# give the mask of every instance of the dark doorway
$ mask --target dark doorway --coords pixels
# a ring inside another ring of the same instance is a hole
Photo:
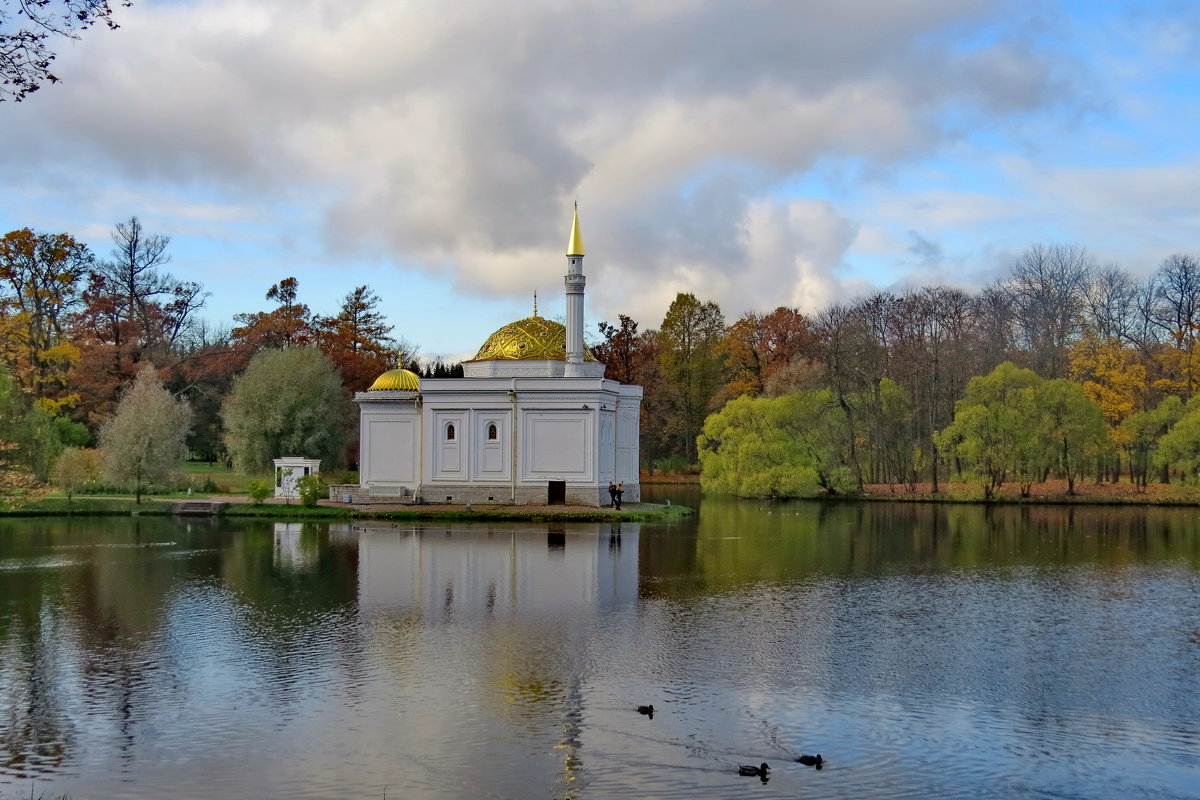
[[[566,481],[550,481],[548,484],[548,505],[566,505]]]

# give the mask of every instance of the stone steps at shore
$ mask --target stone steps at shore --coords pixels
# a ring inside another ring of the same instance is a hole
[[[224,503],[219,502],[196,500],[172,503],[172,514],[178,515],[197,516],[214,516],[219,514]]]

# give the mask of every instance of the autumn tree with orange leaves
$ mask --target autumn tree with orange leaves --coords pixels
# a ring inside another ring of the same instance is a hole
[[[382,300],[367,285],[357,287],[344,297],[338,314],[331,317],[319,317],[315,323],[317,344],[335,365],[341,377],[343,385],[349,391],[364,391],[382,373],[395,367],[402,351],[404,356],[412,357],[415,348],[407,343],[401,343],[391,337],[393,326],[386,323],[386,318],[379,309]]]
[[[724,356],[726,368],[731,376],[718,395],[721,401],[744,395],[755,397],[764,394],[767,385],[776,374],[799,361],[813,356],[817,341],[808,319],[795,308],[779,307],[768,314],[748,312],[727,329],[717,351]]]
[[[111,234],[113,245],[110,255],[89,272],[81,310],[75,320],[74,343],[81,352],[70,376],[71,385],[81,392],[81,411],[89,425],[96,426],[113,414],[121,393],[147,362],[157,367],[170,366],[177,358],[180,339],[187,333],[208,296],[199,283],[179,280],[162,269],[171,261],[167,250],[171,237],[147,232],[136,216],[117,224]]]

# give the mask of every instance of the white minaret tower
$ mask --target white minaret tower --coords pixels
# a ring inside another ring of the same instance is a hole
[[[564,279],[566,296],[566,362],[564,374],[567,377],[583,377],[584,341],[584,292],[586,279],[583,273],[583,263],[584,251],[579,226],[576,201],[575,210],[566,255],[568,262],[568,271]]]

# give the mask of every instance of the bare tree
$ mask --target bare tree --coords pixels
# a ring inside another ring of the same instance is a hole
[[[197,282],[180,281],[160,269],[172,260],[167,252],[170,236],[148,233],[135,215],[128,220],[116,224],[111,236],[114,244],[110,258],[100,262],[89,287],[93,307],[108,329],[108,340],[115,344],[135,345],[158,350],[169,349],[186,330],[194,312],[202,307],[208,295]]]
[[[48,46],[53,37],[78,39],[80,32],[99,23],[111,29],[118,27],[112,17],[113,11],[109,0],[0,0],[0,102],[10,99],[18,102],[39,89],[43,82],[57,83],[60,79],[49,70],[56,55]],[[119,6],[132,6],[131,0],[120,0]]]
[[[1138,342],[1141,313],[1139,309],[1139,286],[1127,272],[1116,264],[1110,264],[1095,271],[1084,293],[1084,320],[1086,325],[1102,339],[1113,339],[1127,343]]]
[[[868,366],[874,361],[875,343],[863,315],[856,314],[854,308],[836,303],[823,311],[816,317],[815,328],[826,367],[828,384],[833,391],[836,402],[846,420],[846,457],[854,476],[856,490],[861,493],[864,481],[860,455],[857,441],[863,421],[862,398],[867,395],[874,378]]]
[[[979,335],[978,359],[983,368],[978,370],[976,374],[985,374],[997,365],[1007,360],[1012,360],[1016,349],[1017,315],[1013,296],[1003,284],[994,284],[983,289],[975,299],[973,312]]]
[[[1033,368],[1041,377],[1052,378],[1066,377],[1068,370],[1067,349],[1081,331],[1086,291],[1096,264],[1090,254],[1082,246],[1061,244],[1048,247],[1038,244],[1027,249],[1013,266],[1010,280],[1005,286],[1013,297],[1017,323],[1025,346],[1029,351]]]
[[[1200,325],[1200,260],[1193,256],[1184,254],[1175,254],[1166,258],[1153,277],[1152,304],[1149,309],[1149,320],[1170,337],[1180,349],[1192,349],[1195,345]]]
[[[898,381],[909,390],[913,403],[914,442],[921,448],[923,457],[912,461],[913,478],[923,463],[928,467],[933,492],[939,491],[939,452],[934,434],[952,421],[955,401],[961,396],[977,362],[978,336],[976,332],[975,301],[963,291],[947,287],[928,287],[908,292],[903,298],[902,331],[899,337],[894,369]]]
[[[1193,256],[1184,254],[1174,254],[1166,259],[1150,280],[1146,300],[1146,313],[1148,322],[1161,336],[1162,341],[1171,345],[1164,350],[1160,345],[1155,357],[1166,378],[1186,397],[1191,397],[1200,383],[1200,354],[1196,347],[1200,340],[1200,260]]]
[[[860,320],[876,346],[862,353],[863,356],[874,357],[873,371],[876,377],[891,377],[890,358],[898,315],[901,310],[901,300],[890,292],[880,291],[856,302],[853,307],[853,312]]]

